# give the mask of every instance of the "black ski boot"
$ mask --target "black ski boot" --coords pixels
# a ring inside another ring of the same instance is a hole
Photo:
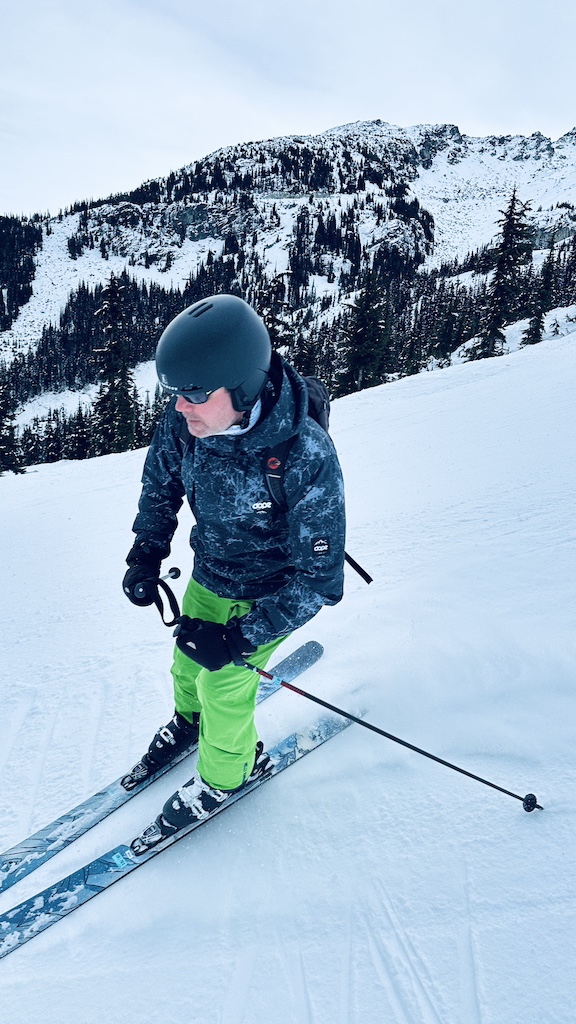
[[[146,753],[121,780],[121,784],[128,792],[173,760],[185,750],[192,747],[198,743],[200,714],[194,712],[192,724],[176,711],[171,721],[166,725],[161,727],[154,737]]]
[[[260,776],[265,775],[270,764],[270,759],[263,749],[263,744],[259,741],[256,748],[256,755],[253,770],[245,783],[233,790],[220,790],[212,788],[197,774],[167,800],[160,815],[131,843],[131,848],[136,855],[141,855],[175,833],[188,826],[209,817],[213,811],[233,794],[244,788]]]

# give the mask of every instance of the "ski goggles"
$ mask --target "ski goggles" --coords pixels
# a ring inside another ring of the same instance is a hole
[[[213,393],[215,389],[210,390],[206,390],[202,388],[192,388],[185,391],[178,392],[179,397],[181,397],[187,402],[194,405],[201,404],[205,404]]]

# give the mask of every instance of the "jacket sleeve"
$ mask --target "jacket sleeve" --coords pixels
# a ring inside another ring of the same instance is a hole
[[[328,435],[314,423],[305,437],[299,439],[290,455],[284,478],[284,484],[288,505],[286,514],[294,571],[292,578],[274,594],[258,599],[250,612],[242,620],[242,631],[248,640],[259,645],[292,632],[314,617],[324,605],[336,605],[343,596],[345,527],[344,486],[336,451]]]
[[[133,526],[138,541],[144,541],[153,548],[162,549],[164,558],[169,552],[171,541],[178,523],[177,517],[185,491],[181,476],[182,454],[182,443],[180,439],[181,421],[175,410],[175,400],[172,400],[157,426],[145,461],[142,479],[142,490],[138,506],[139,510]]]

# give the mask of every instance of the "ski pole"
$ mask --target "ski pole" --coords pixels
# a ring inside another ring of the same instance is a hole
[[[181,573],[180,569],[176,567],[172,567],[165,576],[157,578],[152,578],[147,582],[152,582],[155,584],[159,581],[164,581],[168,579],[176,579],[180,577]],[[144,582],[136,585],[134,592],[137,597],[141,598],[145,596],[147,592],[146,583]]]
[[[430,759],[511,797],[521,801],[525,811],[530,812],[537,808],[543,810],[535,795],[530,793],[522,797],[487,780],[480,777],[387,732],[378,727],[335,706],[310,693],[263,670],[247,663],[247,667],[269,681],[275,681],[283,687],[292,691],[384,737]]]

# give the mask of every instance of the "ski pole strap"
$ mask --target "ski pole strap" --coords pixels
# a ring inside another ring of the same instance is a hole
[[[176,598],[172,590],[163,579],[159,578],[154,581],[156,589],[154,603],[158,609],[164,623],[168,627],[175,626],[180,615],[180,609]],[[165,593],[173,618],[169,621],[166,620],[164,603],[158,587]]]
[[[367,571],[362,568],[346,551],[345,554],[345,561],[364,579],[367,584],[370,584],[374,579],[369,575]]]

